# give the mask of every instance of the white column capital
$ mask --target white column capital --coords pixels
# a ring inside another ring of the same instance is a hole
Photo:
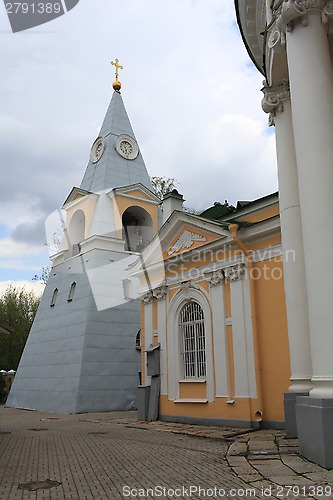
[[[153,295],[156,299],[158,301],[164,300],[166,298],[167,292],[167,288],[165,285],[161,285],[163,286],[157,287],[157,288],[153,290]]]
[[[240,263],[224,268],[224,274],[227,279],[231,282],[239,280],[242,278],[245,272],[245,267],[244,263]]]
[[[224,273],[222,269],[217,269],[219,270],[208,272],[210,273],[205,273],[205,274],[207,277],[210,287],[214,287],[222,285],[224,281]]]
[[[151,291],[147,292],[144,296],[143,294],[142,301],[145,303],[143,304],[148,304],[152,302],[153,298],[153,293]]]
[[[290,93],[289,82],[284,82],[280,85],[275,87],[269,87],[266,81],[263,81],[264,87],[261,89],[264,94],[262,101],[262,108],[264,112],[269,113],[269,126],[275,125],[275,117],[277,112],[283,112],[283,102],[288,99],[290,99]]]
[[[318,12],[321,16],[323,23],[328,24],[333,16],[333,0],[284,0],[277,8],[273,10],[273,18],[274,20],[269,30],[267,42],[268,47],[276,52],[282,52],[285,50],[286,42],[286,32],[292,31],[294,21],[300,19],[303,26],[308,25],[307,15],[312,12]]]

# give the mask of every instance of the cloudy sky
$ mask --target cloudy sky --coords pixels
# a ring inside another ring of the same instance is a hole
[[[118,2],[111,0],[80,0],[79,4],[67,14],[45,25],[12,35],[4,7],[0,5],[1,106],[0,115],[1,185],[0,208],[0,291],[10,282],[30,281],[42,266],[48,265],[48,252],[45,244],[44,219],[62,204],[72,187],[80,184],[89,156],[91,144],[97,136],[112,93],[114,69],[109,62],[117,57],[124,68],[120,75],[123,86],[122,95],[149,172],[157,176],[175,177],[179,181],[178,190],[184,194],[188,208],[203,209],[218,201],[252,200],[277,190],[274,130],[267,128],[267,118],[260,106],[262,77],[254,67],[242,43],[235,19],[233,0],[125,0]]]

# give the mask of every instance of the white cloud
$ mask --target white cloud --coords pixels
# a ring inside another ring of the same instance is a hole
[[[40,253],[43,249],[43,247],[34,247],[30,245],[23,243],[18,243],[8,238],[0,239],[0,258],[12,257],[32,255],[36,255]],[[1,260],[0,262],[0,268],[1,266]]]
[[[7,280],[9,281],[0,281],[0,296],[3,295],[6,290],[11,286],[12,286],[18,289],[23,289],[28,292],[33,292],[36,296],[40,296],[43,292],[45,287],[44,285],[38,282],[31,282],[23,280],[19,281]]]

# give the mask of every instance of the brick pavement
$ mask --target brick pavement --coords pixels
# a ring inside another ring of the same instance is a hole
[[[331,487],[333,479],[333,471],[327,471],[298,457],[295,440],[285,440],[281,431],[262,431],[231,437],[227,436],[240,430],[155,422],[148,424],[136,423],[136,412],[127,412],[72,415],[65,415],[9,409],[0,406],[0,500],[46,499],[101,500],[108,499],[163,498],[167,499],[184,498],[202,499],[227,497],[231,498],[316,498],[329,499],[333,498],[329,490],[322,491],[317,488]],[[32,481],[44,481],[48,479],[62,483],[50,489],[46,488],[32,492],[19,489],[19,485]],[[177,497],[172,490],[192,485],[207,490],[205,494],[176,491]],[[172,489],[161,496],[156,489],[155,495],[143,494],[143,489],[158,487]],[[313,487],[312,495],[307,494],[305,489],[291,492],[287,487],[293,485],[299,488]],[[220,488],[219,492],[208,491],[213,487]]]

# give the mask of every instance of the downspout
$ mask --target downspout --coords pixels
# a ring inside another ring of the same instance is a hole
[[[253,340],[254,347],[255,369],[258,408],[254,416],[254,420],[257,422],[262,422],[263,418],[263,409],[262,386],[262,381],[261,377],[262,371],[259,346],[258,318],[253,273],[254,263],[250,252],[238,237],[237,233],[239,228],[239,224],[230,224],[228,228],[235,243],[247,258],[250,294],[251,310],[251,317]]]

